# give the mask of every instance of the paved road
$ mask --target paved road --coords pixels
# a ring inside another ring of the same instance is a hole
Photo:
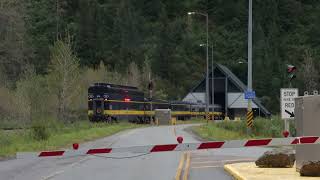
[[[126,158],[135,155],[129,153],[125,154],[97,156],[74,157],[55,159],[57,158],[39,159],[17,159],[5,161],[0,161],[0,180],[24,180],[28,179],[33,180],[83,180],[88,179],[93,180],[97,179],[128,180],[173,180],[177,176],[181,179],[202,180],[211,179],[233,179],[223,171],[223,164],[240,161],[249,161],[255,159],[265,151],[265,148],[249,148],[247,149],[235,149],[192,151],[194,152],[169,152],[148,154],[133,158]],[[176,136],[181,134],[184,138],[184,142],[199,142],[196,138],[184,129],[191,125],[181,125],[176,127],[170,126],[152,127],[130,130],[105,138],[87,143],[80,146],[93,148],[110,147],[120,147],[142,145],[159,144],[176,143]]]

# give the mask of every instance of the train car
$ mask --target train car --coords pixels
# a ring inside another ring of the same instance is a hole
[[[88,88],[88,116],[90,121],[95,122],[101,121],[108,122],[117,122],[120,120],[128,120],[129,122],[140,123],[150,123],[150,121],[154,120],[155,109],[171,109],[171,114],[179,120],[184,120],[189,119],[192,117],[205,117],[205,104],[198,104],[180,101],[176,101],[152,100],[146,99],[143,92],[138,90],[138,88],[130,86],[124,86],[105,83],[95,83]],[[210,115],[212,119],[220,119],[222,116],[222,108],[218,106],[215,106],[215,112],[212,112],[212,107],[210,111]]]
[[[215,104],[214,107],[214,111],[212,105],[209,105],[209,115],[211,120],[220,120],[224,119],[224,115],[223,111],[222,106]],[[194,117],[200,117],[207,118],[205,117],[206,113],[206,104],[200,103],[195,103],[191,105],[191,110],[193,118]]]
[[[171,113],[174,118],[175,116],[177,120],[186,120],[191,118],[192,116],[191,111],[191,107],[192,103],[181,101],[171,101],[170,104],[170,108],[172,112],[173,113]]]

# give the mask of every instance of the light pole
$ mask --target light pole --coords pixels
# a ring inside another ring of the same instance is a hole
[[[213,43],[211,46],[211,74],[212,78],[211,82],[212,84],[211,83],[212,87],[211,87],[212,89],[211,93],[212,107],[212,117],[214,121],[214,69],[213,54]],[[200,44],[201,47],[206,46],[205,44]]]
[[[201,15],[206,17],[206,91],[205,95],[206,107],[206,114],[207,124],[208,122],[209,105],[209,74],[208,70],[209,72],[209,68],[208,51],[209,42],[208,27],[208,15],[207,13],[195,12],[188,12],[188,15]]]
[[[248,25],[248,62],[248,85],[247,90],[248,92],[252,91],[252,0],[249,0],[249,8]],[[249,121],[248,116],[250,114],[252,114],[252,99],[248,99],[247,119],[247,121]],[[248,127],[247,129],[247,133],[250,134],[251,132],[251,127]]]
[[[211,68],[212,84],[212,93],[211,91],[212,97],[212,119],[214,122],[214,111],[215,113],[214,108],[215,104],[214,103],[214,69],[213,54],[213,45],[212,43],[211,50]]]

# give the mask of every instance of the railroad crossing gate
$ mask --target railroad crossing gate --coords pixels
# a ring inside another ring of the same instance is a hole
[[[122,147],[114,147],[93,148],[79,148],[79,145],[75,146],[70,150],[46,151],[30,153],[26,152],[21,153],[17,153],[17,159],[26,158],[33,158],[56,157],[71,157],[89,155],[111,154],[120,153],[142,153],[146,154],[159,152],[178,151],[192,151],[196,150],[234,148],[240,148],[259,147],[263,146],[267,147],[284,146],[293,146],[297,145],[299,146],[309,144],[320,144],[320,136],[302,136],[300,137],[274,138],[241,140],[220,141],[203,142],[193,143],[182,143],[183,139],[182,137],[178,137],[177,140],[180,144],[163,144],[142,146]]]
[[[296,88],[283,88],[279,91],[281,91],[281,111],[281,118],[284,119],[292,119],[294,118],[295,100],[294,100],[297,96],[298,98],[298,89]]]

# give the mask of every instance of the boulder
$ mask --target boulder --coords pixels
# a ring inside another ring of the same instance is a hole
[[[301,176],[307,176],[320,177],[320,161],[316,161],[316,162],[311,161],[306,163],[305,163],[301,166],[300,173]]]
[[[263,168],[289,168],[293,167],[295,160],[295,154],[293,150],[291,149],[285,149],[281,148],[283,149],[273,149],[275,150],[265,152],[259,159],[255,161],[255,163],[258,167]]]

